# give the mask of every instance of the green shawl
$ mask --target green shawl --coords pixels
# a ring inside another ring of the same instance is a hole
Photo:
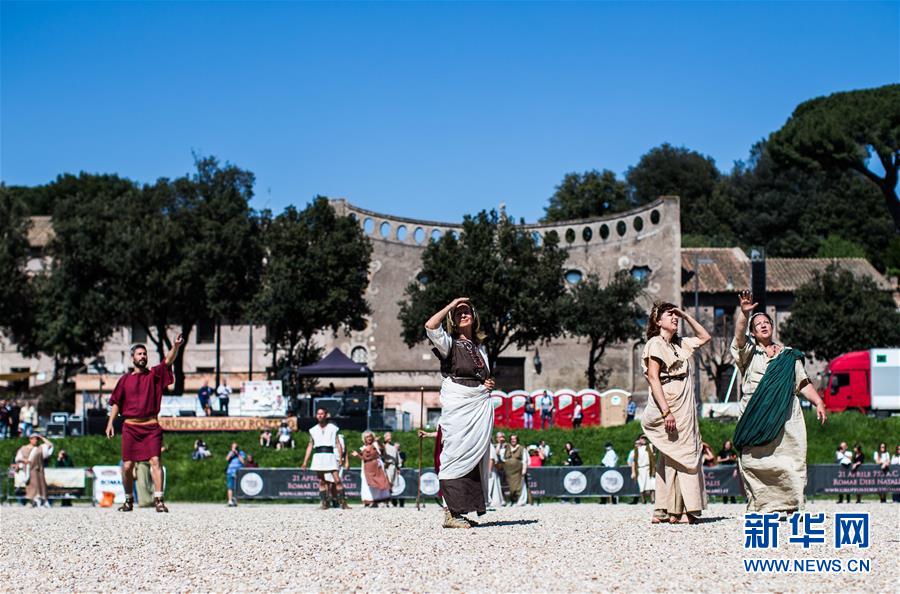
[[[768,366],[758,386],[749,401],[736,427],[733,441],[735,449],[739,452],[745,447],[753,447],[767,444],[779,436],[791,414],[795,392],[795,361],[803,358],[803,353],[794,349],[786,348]]]

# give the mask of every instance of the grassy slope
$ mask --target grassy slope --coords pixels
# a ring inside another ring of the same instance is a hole
[[[167,496],[170,500],[193,501],[224,501],[224,457],[234,440],[254,456],[262,467],[300,467],[308,436],[299,435],[297,449],[278,451],[258,447],[257,432],[235,433],[219,432],[202,434],[214,456],[202,462],[193,462],[190,457],[197,434],[169,432],[165,437],[166,452],[164,458],[169,478]],[[868,418],[856,413],[832,414],[826,427],[820,427],[811,412],[807,412],[808,458],[809,463],[833,463],[833,453],[838,442],[861,443],[868,459],[880,441],[888,441],[889,452],[894,450],[900,431],[900,417],[885,419]],[[549,464],[558,465],[564,461],[564,442],[571,440],[580,451],[585,464],[598,465],[606,442],[611,441],[623,464],[628,450],[640,431],[640,424],[635,422],[624,426],[605,428],[584,427],[578,431],[556,429],[543,431],[516,431],[524,444],[536,443],[542,437],[551,446],[553,453]],[[120,441],[118,436],[111,441],[97,435],[79,438],[55,440],[56,449],[65,448],[78,466],[90,466],[104,464],[118,465],[120,454]],[[730,438],[735,424],[703,419],[700,424],[703,437],[717,452],[724,440]],[[415,432],[395,432],[394,435],[408,455],[407,466],[417,468],[419,444]],[[0,460],[12,461],[16,450],[25,440],[0,440]],[[426,467],[431,465],[434,441],[425,439],[423,458]],[[358,447],[361,438],[357,432],[344,432],[349,447]],[[359,461],[351,458],[351,464],[358,467]]]

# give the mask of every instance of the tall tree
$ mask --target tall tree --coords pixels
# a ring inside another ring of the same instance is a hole
[[[170,181],[162,179],[152,186],[145,187],[141,201],[132,201],[127,212],[127,223],[121,226],[119,285],[130,291],[129,308],[132,321],[144,327],[161,356],[171,345],[169,330],[172,324],[178,325],[186,340],[200,321],[212,319],[228,324],[240,320],[258,287],[263,257],[259,218],[249,205],[253,192],[254,174],[231,164],[221,165],[215,157],[196,158],[196,173]],[[174,366],[175,384],[172,391],[179,394],[184,390],[183,359],[186,347],[181,349]]]
[[[459,237],[452,233],[445,234],[438,241],[430,241],[422,256],[422,270],[419,277],[427,282],[413,281],[407,286],[404,301],[400,302],[400,318],[403,328],[402,337],[409,347],[425,340],[424,322],[453,299],[461,296],[470,297],[481,319],[482,328],[486,334],[485,347],[492,363],[506,349],[513,345],[522,348],[559,335],[562,331],[559,304],[564,293],[563,268],[567,255],[559,246],[559,237],[554,233],[547,233],[539,244],[532,235],[507,217],[494,211],[483,211],[476,215],[465,217]]]
[[[629,168],[625,176],[637,203],[649,202],[663,195],[678,195],[681,200],[681,233],[700,237],[691,240],[692,244],[725,244],[732,240],[731,222],[736,212],[728,194],[717,191],[720,174],[711,158],[683,147],[676,147],[666,143],[652,149],[642,156],[637,165]]]
[[[783,127],[771,135],[769,143],[774,158],[784,161],[820,167],[827,171],[852,171],[860,175],[880,191],[897,230],[900,230],[900,202],[897,195],[898,171],[900,167],[900,83],[877,88],[837,93],[807,101],[799,105]],[[874,156],[881,167],[872,166],[871,161]]]
[[[837,171],[827,172],[819,168],[809,168],[776,160],[771,155],[766,141],[754,145],[748,164],[738,163],[722,185],[738,208],[735,229],[739,242],[745,246],[764,246],[770,256],[791,257],[811,257],[834,252],[834,242],[844,240],[859,244],[876,267],[883,270],[887,264],[886,250],[895,234],[892,221],[877,190],[854,173]]]
[[[791,309],[791,315],[782,327],[781,333],[785,342],[820,360],[829,360],[845,352],[880,347],[900,347],[900,315],[889,291],[882,291],[870,278],[855,278],[851,272],[836,265],[831,265],[813,280],[797,289],[796,300]]]
[[[549,201],[542,222],[563,221],[596,217],[606,214],[624,211],[636,206],[630,199],[627,185],[616,178],[616,174],[608,170],[599,171],[591,170],[581,174],[573,173],[566,174]]]
[[[26,272],[26,268],[29,254],[28,231],[30,222],[26,214],[25,205],[4,186],[0,184],[0,276],[3,280],[0,284],[0,331],[10,337],[14,343],[22,343],[33,329],[34,293]]]
[[[70,373],[79,367],[86,359],[99,353],[122,319],[124,304],[118,299],[121,294],[114,272],[119,265],[115,257],[118,246],[115,231],[126,204],[137,196],[138,188],[132,181],[114,176],[81,174],[66,190],[65,194],[53,204],[54,236],[47,248],[51,261],[48,274],[33,278],[36,292],[35,325],[34,338],[23,345],[28,354],[44,353],[54,359],[56,385],[61,389],[68,381]]]
[[[276,360],[279,348],[285,352],[284,363],[288,370],[314,362],[321,354],[321,347],[314,342],[316,334],[328,328],[336,334],[342,327],[346,330],[363,330],[371,310],[365,298],[372,245],[356,221],[348,217],[338,216],[325,197],[318,196],[301,212],[292,206],[266,223],[264,237],[267,258],[261,287],[250,308],[251,320],[268,328],[266,340]]]
[[[638,320],[645,314],[635,301],[642,294],[642,285],[627,271],[621,270],[604,286],[596,275],[589,275],[574,287],[569,295],[564,298],[562,310],[563,328],[569,334],[587,338],[589,347],[587,366],[585,374],[588,381],[588,388],[597,388],[598,369],[608,347],[616,343],[641,337],[641,330]]]

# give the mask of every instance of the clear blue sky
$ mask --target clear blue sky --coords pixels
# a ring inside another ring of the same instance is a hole
[[[63,172],[112,172],[144,182],[184,174],[192,168],[192,151],[214,155],[253,171],[257,177],[255,207],[279,211],[288,204],[304,205],[314,194],[345,197],[360,207],[409,217],[457,221],[462,215],[506,203],[509,214],[535,221],[565,172],[608,168],[621,175],[649,149],[666,141],[713,156],[721,170],[746,157],[751,145],[782,125],[798,102],[831,92],[884,85],[900,80],[900,2],[699,3],[131,3],[2,3],[2,7],[0,167],[5,184],[43,184]]]

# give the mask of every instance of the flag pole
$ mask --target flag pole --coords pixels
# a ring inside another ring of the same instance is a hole
[[[416,508],[418,512],[420,510],[421,490],[421,481],[423,462],[423,437],[420,432],[419,438],[419,458],[417,487]],[[420,387],[420,418],[419,431],[424,431],[424,387]]]

